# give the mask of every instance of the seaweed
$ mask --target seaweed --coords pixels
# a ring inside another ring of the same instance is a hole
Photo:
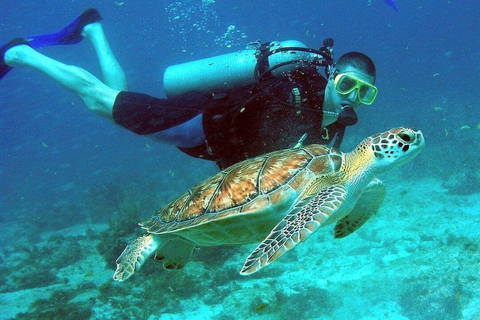
[[[20,245],[16,246],[14,252],[21,253],[22,258],[16,261],[15,271],[8,273],[1,289],[2,292],[8,292],[23,289],[42,287],[64,281],[58,277],[55,272],[84,258],[81,245],[78,242],[80,237],[68,237],[56,235],[49,238],[45,243],[33,245]]]
[[[86,319],[90,318],[92,314],[92,310],[91,308],[95,303],[94,299],[90,299],[85,302],[70,302],[78,293],[78,288],[68,290],[59,290],[55,291],[46,299],[38,299],[29,306],[29,311],[16,314],[15,319]]]
[[[459,300],[459,296],[462,291],[461,284],[457,279],[450,279],[439,286],[429,284],[425,278],[419,279],[415,283],[409,286],[400,296],[398,302],[402,309],[401,314],[413,320],[428,319],[462,319],[462,314],[461,305]]]

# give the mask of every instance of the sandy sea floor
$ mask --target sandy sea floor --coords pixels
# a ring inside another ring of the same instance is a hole
[[[38,234],[34,238],[25,236],[28,231],[28,224],[12,222],[2,226],[1,243],[2,278],[0,298],[1,319],[17,318],[104,319],[335,319],[480,319],[480,243],[480,198],[478,194],[464,195],[452,195],[433,179],[408,181],[391,177],[385,180],[388,190],[387,198],[379,213],[354,234],[340,240],[333,240],[332,227],[320,229],[305,242],[266,268],[250,277],[243,277],[238,274],[244,260],[255,245],[227,248],[200,248],[195,250],[192,261],[183,270],[172,272],[164,270],[158,262],[151,260],[133,277],[124,283],[117,283],[112,280],[114,260],[106,262],[105,257],[113,254],[101,252],[99,244],[106,241],[105,234],[113,226],[105,224],[84,224]],[[126,239],[119,239],[118,246],[124,246]]]

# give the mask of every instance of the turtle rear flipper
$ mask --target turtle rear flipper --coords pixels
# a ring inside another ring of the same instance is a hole
[[[160,246],[161,242],[159,237],[149,233],[146,233],[135,240],[128,245],[118,259],[116,260],[117,268],[112,279],[119,281],[124,281],[132,275],[143,265],[147,258],[151,256]]]

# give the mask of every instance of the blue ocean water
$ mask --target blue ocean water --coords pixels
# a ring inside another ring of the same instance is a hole
[[[428,146],[415,161],[385,179],[392,191],[377,224],[363,226],[368,230],[334,245],[330,234],[309,240],[312,246],[296,250],[279,266],[248,279],[237,274],[250,248],[202,249],[194,255],[193,267],[170,276],[152,261],[131,281],[120,284],[111,281],[116,253],[110,252],[131,240],[118,229],[126,228],[134,237],[137,220],[148,217],[162,205],[217,170],[214,164],[188,157],[174,148],[134,135],[87,111],[81,100],[35,70],[16,68],[0,81],[0,195],[1,265],[0,296],[2,306],[11,310],[5,318],[93,318],[158,319],[196,318],[323,319],[376,319],[380,317],[404,319],[480,319],[479,246],[479,181],[480,123],[478,77],[480,70],[480,2],[472,1],[427,0],[419,2],[397,0],[399,13],[381,0],[343,1],[206,1],[194,0],[178,1],[22,1],[4,0],[0,9],[0,44],[14,37],[58,30],[89,6],[99,9],[111,47],[126,71],[130,90],[164,98],[162,76],[167,66],[243,49],[248,42],[296,39],[316,49],[325,37],[334,37],[336,57],[353,50],[367,53],[376,63],[379,96],[373,105],[361,107],[358,124],[348,129],[342,148],[349,152],[365,136],[404,124],[423,130]],[[87,40],[75,45],[43,48],[41,52],[57,60],[84,68],[100,76],[96,55]],[[366,264],[367,271],[353,275],[355,264]],[[131,224],[122,224],[125,211],[132,217]],[[399,224],[389,228],[388,216]],[[330,244],[313,248],[313,242]]]

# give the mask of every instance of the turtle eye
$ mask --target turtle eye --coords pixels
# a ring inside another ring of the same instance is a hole
[[[414,139],[414,134],[408,131],[403,131],[399,133],[398,132],[398,137],[405,142],[412,142]]]

